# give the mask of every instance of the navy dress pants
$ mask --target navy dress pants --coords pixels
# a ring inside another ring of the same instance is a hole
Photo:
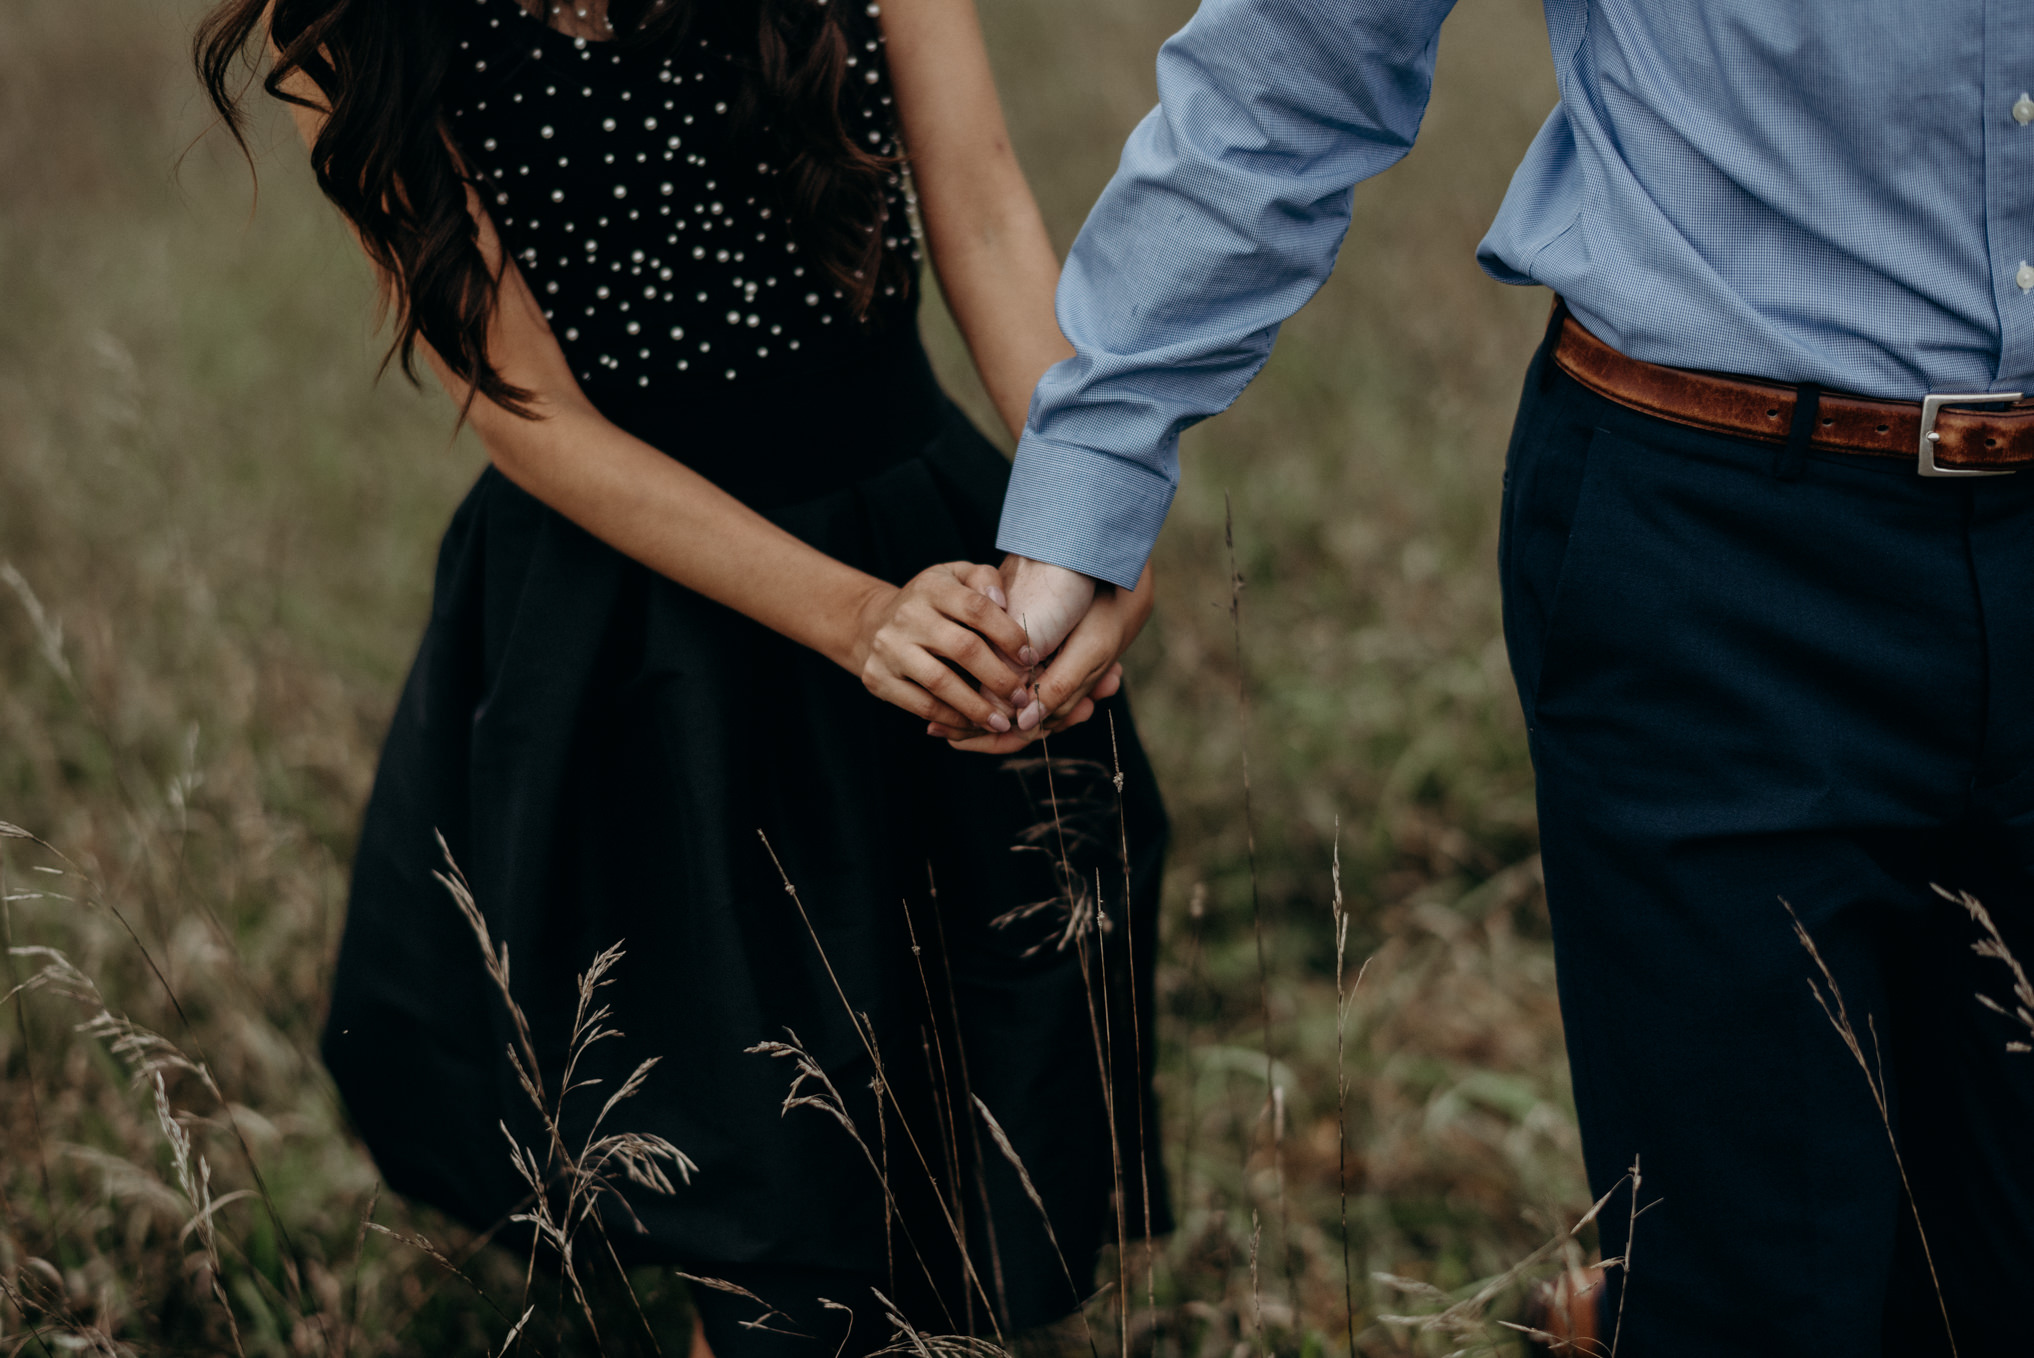
[[[1951,1351],[1892,1145],[1902,1158],[1962,1356],[2034,1354],[2034,1055],[2008,1050],[2034,1034],[1977,1002],[1980,991],[2012,1005],[2008,969],[1973,952],[1977,926],[1931,883],[1979,896],[2022,961],[2034,968],[2034,473],[1973,480],[1923,480],[1908,463],[1796,452],[1682,428],[1604,401],[1560,373],[1543,349],[1530,373],[1507,461],[1501,555],[1506,639],[1530,734],[1564,1024],[1589,1177],[1599,1195],[1640,1165],[1636,1227],[1625,1191],[1602,1214],[1603,1255],[1627,1255],[1620,1355],[1926,1356]],[[1817,967],[1796,937],[1784,901],[1797,913],[1833,973],[1868,1062],[1882,1070],[1892,1138],[1861,1070],[1809,989]]]

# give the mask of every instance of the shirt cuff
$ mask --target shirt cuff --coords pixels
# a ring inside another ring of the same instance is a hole
[[[999,550],[1061,566],[1125,588],[1134,588],[1159,534],[1176,488],[1167,477],[1139,464],[1092,449],[1047,441],[1027,431],[1019,442],[1004,503],[997,543]]]

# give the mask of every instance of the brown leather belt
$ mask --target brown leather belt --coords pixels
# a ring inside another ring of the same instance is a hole
[[[2022,402],[2018,393],[1944,394],[1915,403],[1822,392],[1807,440],[1807,447],[1911,462],[1923,476],[2001,475],[2034,463],[2034,402]],[[1803,388],[1664,366],[1627,358],[1565,314],[1552,356],[1557,365],[1580,384],[1618,404],[1683,426],[1779,444],[1788,443]]]

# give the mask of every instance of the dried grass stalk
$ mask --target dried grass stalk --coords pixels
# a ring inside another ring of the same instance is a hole
[[[798,912],[838,998],[849,1018],[882,1086],[882,1094],[889,1099],[901,1129],[933,1191],[933,1198],[938,1203],[945,1224],[955,1242],[966,1278],[989,1316],[991,1327],[1000,1342],[1002,1336],[1001,1325],[974,1263],[964,1231],[949,1210],[943,1194],[939,1190],[939,1182],[888,1079],[884,1061],[865,1016],[856,1012],[836,972],[800,895],[766,833],[759,828],[758,837],[779,873],[784,888]],[[837,1116],[850,1130],[866,1156],[868,1151],[842,1105]],[[890,1192],[888,1178],[879,1167],[886,1196]],[[925,1261],[920,1254],[921,1267]],[[785,1055],[781,1051],[771,1055]],[[839,1102],[836,1090],[834,1100]]]
[[[1868,1060],[1848,1014],[1841,991],[1832,972],[1790,902],[1780,899],[1793,923],[1795,934],[1821,974],[1821,985],[1811,976],[1807,982],[1813,995],[1863,1074],[1882,1122],[1921,1245],[1953,1358],[1958,1351],[1935,1263],[1891,1120],[1874,1017],[1867,1015],[1867,1026],[1872,1038],[1873,1059]]]
[[[1113,711],[1108,716],[1113,768],[1111,780],[1116,796],[1119,837],[1119,855],[1122,868],[1129,999],[1136,1078],[1137,1153],[1146,1262],[1147,1310],[1156,1313],[1155,1274],[1157,1247],[1153,1228],[1150,1174],[1151,1149],[1146,1123],[1146,1103],[1144,1088],[1145,1054],[1137,976],[1139,956],[1136,941],[1136,912],[1132,886],[1125,797],[1125,783]]]
[[[1984,906],[1969,892],[1951,892],[1937,884],[1931,888],[1945,899],[1961,905],[1987,936],[1971,946],[1979,956],[1997,960],[2009,968],[2013,981],[2014,1007],[2010,1010],[1981,992],[1976,995],[1978,1002],[1987,1008],[2017,1022],[2034,1037],[2034,985],[2006,943],[1996,924]],[[2017,1053],[2034,1052],[2034,1046],[2021,1039],[2007,1042],[2007,1051]]]
[[[1022,1189],[1038,1213],[1048,1239],[1062,1268],[1071,1295],[1080,1296],[1081,1290],[1074,1280],[1066,1257],[1055,1232],[1049,1211],[1034,1183],[1022,1158],[993,1114],[979,1096],[973,1096],[973,1102],[995,1145],[1016,1173]],[[1098,1351],[1084,1308],[1079,1311],[1092,1358],[1098,1358]]]
[[[1633,1199],[1632,1224],[1644,1209],[1636,1206],[1639,1188],[1637,1162],[1566,1231],[1559,1233],[1502,1272],[1482,1282],[1470,1295],[1457,1301],[1426,1282],[1385,1273],[1372,1274],[1374,1280],[1401,1293],[1448,1305],[1438,1312],[1421,1315],[1382,1315],[1377,1318],[1388,1324],[1403,1326],[1422,1332],[1433,1331],[1459,1339],[1467,1339],[1482,1331],[1488,1306],[1544,1262],[1570,1245],[1593,1223],[1615,1195],[1629,1183]],[[1629,1260],[1629,1243],[1624,1258],[1603,1261],[1602,1268],[1621,1267]]]
[[[927,1335],[917,1331],[882,1291],[871,1289],[884,1307],[895,1336],[892,1343],[875,1351],[872,1356],[909,1355],[913,1358],[1011,1358],[1003,1345],[967,1335]]]
[[[896,1198],[887,1169],[877,1159],[860,1132],[839,1091],[818,1061],[810,1054],[794,1030],[786,1029],[789,1041],[763,1041],[745,1049],[745,1053],[792,1061],[795,1072],[780,1110],[780,1116],[802,1107],[820,1111],[840,1125],[863,1155],[879,1183],[886,1206],[887,1220],[895,1220],[935,1297],[940,1294],[929,1263],[916,1240]],[[808,1084],[816,1087],[816,1092],[806,1090]]]
[[[1345,1327],[1349,1358],[1356,1358],[1355,1306],[1353,1292],[1353,1269],[1348,1213],[1348,1130],[1347,1101],[1349,1086],[1346,1064],[1346,1031],[1348,1014],[1371,961],[1366,957],[1353,984],[1345,988],[1344,983],[1349,918],[1344,899],[1339,852],[1339,815],[1336,819],[1331,866],[1332,895],[1331,914],[1335,937],[1337,1136],[1337,1178],[1339,1198],[1341,1245],[1345,1298]]]
[[[589,1049],[623,1033],[607,1024],[613,1009],[598,999],[625,953],[620,941],[600,952],[578,978],[575,1014],[567,1045],[567,1062],[555,1097],[548,1094],[527,1016],[512,992],[509,946],[493,942],[485,916],[441,831],[436,836],[446,867],[433,875],[445,887],[476,938],[487,971],[510,1016],[514,1035],[505,1052],[521,1089],[540,1119],[548,1144],[543,1158],[519,1142],[504,1120],[497,1123],[509,1145],[511,1164],[530,1191],[527,1209],[511,1214],[509,1221],[532,1229],[532,1250],[523,1279],[526,1311],[538,1245],[551,1248],[574,1300],[599,1345],[600,1328],[575,1255],[578,1233],[590,1222],[606,1243],[605,1225],[599,1211],[604,1201],[613,1200],[639,1232],[645,1229],[619,1186],[618,1178],[663,1195],[677,1192],[671,1173],[687,1184],[698,1167],[668,1139],[651,1133],[625,1132],[603,1135],[601,1129],[615,1108],[640,1091],[660,1057],[645,1058],[601,1105],[576,1151],[568,1146],[562,1128],[564,1103],[573,1093],[600,1085],[599,1078],[580,1078],[579,1067]],[[639,1319],[655,1344],[655,1336],[610,1241],[606,1248]],[[523,1330],[519,1322],[509,1342],[514,1343]]]

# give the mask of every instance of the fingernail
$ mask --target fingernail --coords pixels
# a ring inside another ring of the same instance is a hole
[[[1009,700],[1013,708],[1022,709],[1030,700],[1030,695],[1027,686],[1020,685],[1009,693]]]
[[[1025,645],[1018,651],[1018,660],[1025,665],[1035,665],[1040,662],[1040,658],[1035,648],[1029,645]]]
[[[1010,720],[999,712],[992,712],[988,720],[988,725],[990,729],[998,733],[1007,733],[1010,729]]]
[[[1007,608],[1007,597],[1001,589],[994,585],[990,585],[986,591],[987,597],[999,607]]]
[[[1023,709],[1018,718],[1018,726],[1020,730],[1028,731],[1037,727],[1043,719],[1045,714],[1042,705],[1034,701]]]

